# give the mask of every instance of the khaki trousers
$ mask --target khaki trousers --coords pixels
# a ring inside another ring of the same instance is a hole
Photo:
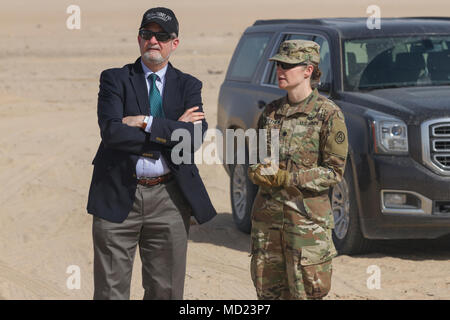
[[[145,290],[144,299],[183,299],[184,284],[186,265],[187,242],[190,222],[191,208],[182,194],[174,179],[170,181],[149,187],[138,185],[132,210],[126,220],[121,223],[113,223],[94,216],[92,229],[94,250],[94,299],[129,299],[133,263],[136,249],[138,245],[142,264],[142,285]]]

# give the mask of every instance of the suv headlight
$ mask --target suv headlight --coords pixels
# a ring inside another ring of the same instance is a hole
[[[408,154],[408,141],[407,126],[402,120],[374,115],[372,113],[372,133],[374,141],[374,148],[376,153],[389,154]]]

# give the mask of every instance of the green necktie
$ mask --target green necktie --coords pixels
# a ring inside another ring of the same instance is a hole
[[[156,80],[158,77],[155,73],[151,73],[148,78],[151,80],[151,86],[149,94],[150,110],[150,114],[154,117],[160,118],[164,118],[164,114],[162,106],[162,101],[160,93],[156,85]]]

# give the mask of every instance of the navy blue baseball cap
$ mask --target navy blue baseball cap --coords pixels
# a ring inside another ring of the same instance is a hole
[[[179,27],[178,22],[176,17],[172,10],[162,7],[157,7],[148,10],[144,13],[140,27],[141,29],[151,22],[158,23],[165,32],[170,33],[175,33],[178,37]]]

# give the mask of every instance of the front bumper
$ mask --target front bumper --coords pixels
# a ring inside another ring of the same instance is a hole
[[[446,204],[450,204],[450,177],[441,176],[426,168],[409,157],[375,155],[367,158],[356,170],[358,178],[356,182],[359,189],[360,198],[359,205],[361,228],[364,236],[369,239],[433,239],[450,234],[450,214],[443,210]],[[402,190],[420,199],[422,204],[420,210],[414,209],[400,209],[386,208],[383,204],[383,193],[390,192],[402,192]]]

